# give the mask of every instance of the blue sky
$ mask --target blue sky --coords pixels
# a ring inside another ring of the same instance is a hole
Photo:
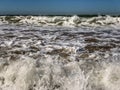
[[[64,14],[62,15],[67,14],[120,14],[120,0],[0,0],[0,14]]]

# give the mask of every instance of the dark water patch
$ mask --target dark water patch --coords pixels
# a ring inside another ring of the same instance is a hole
[[[24,55],[25,53],[25,51],[23,50],[17,50],[9,52],[12,54],[20,54]]]
[[[41,50],[37,47],[35,46],[32,46],[28,47],[32,50],[39,51]]]
[[[6,16],[4,19],[10,23],[17,23],[22,19],[17,18],[14,16]]]
[[[17,37],[17,39],[23,40],[23,39],[27,40],[25,39],[30,39],[30,37],[22,36],[24,37]]]
[[[94,38],[85,38],[85,42],[90,43],[92,42],[97,43],[99,42],[99,40],[93,37]]]
[[[10,31],[8,32],[16,31],[16,29],[10,29],[6,28],[1,30],[6,31]]]
[[[96,34],[95,32],[80,32],[76,34],[80,34],[86,36],[92,36]]]
[[[100,51],[104,52],[109,51],[113,48],[115,47],[108,45],[98,46],[100,45],[88,45],[84,47],[86,48],[85,49],[91,53],[96,51]]]
[[[47,52],[47,54],[52,55],[58,55],[62,57],[66,58],[71,54],[69,53],[65,53],[67,52],[63,49],[56,49],[50,52]]]
[[[15,35],[7,35],[3,37],[10,38],[14,38],[18,36]]]
[[[22,30],[19,32],[40,32],[40,30],[36,30],[35,29],[31,30]]]

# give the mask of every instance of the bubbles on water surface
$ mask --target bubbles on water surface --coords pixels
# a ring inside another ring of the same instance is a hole
[[[45,26],[47,27],[34,26],[30,26],[29,21],[27,22],[29,26],[23,25],[18,26],[14,25],[4,25],[6,24],[0,26],[0,88],[3,90],[17,90],[15,89],[22,90],[119,90],[120,80],[120,64],[120,57],[119,53],[120,45],[120,32],[118,28],[104,27],[99,27],[93,28],[95,27],[87,28],[79,27],[75,28],[75,27],[71,28],[65,27],[51,27]],[[48,17],[24,17],[22,16],[16,19],[26,18],[24,20],[28,19],[38,24],[37,20],[42,22],[42,24],[48,23],[51,25],[57,23],[65,23],[64,20],[69,21],[70,25],[81,24],[85,21],[83,20],[81,23],[81,18],[77,16],[69,17],[52,17],[54,18]],[[98,25],[95,23],[102,23],[102,25],[106,24],[106,20],[108,20],[112,17],[96,17],[98,18],[84,19],[89,21],[85,23],[93,23],[89,25]],[[13,23],[13,18],[8,17],[5,19],[10,19],[9,23]],[[111,19],[116,20],[115,17]],[[17,22],[21,22],[23,19]],[[110,21],[111,23],[114,21]],[[102,22],[98,21],[101,20]],[[3,19],[6,17],[2,18]]]

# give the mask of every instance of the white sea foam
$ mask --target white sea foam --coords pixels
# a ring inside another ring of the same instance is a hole
[[[13,62],[9,62],[9,63],[6,61],[1,62],[0,69],[0,86],[1,90],[49,90],[75,90],[100,90],[98,89],[105,90],[120,90],[119,88],[120,82],[120,67],[119,62],[114,62],[114,59],[113,61],[108,63],[106,62],[102,62],[102,60],[100,64],[94,63],[96,62],[91,61],[91,64],[83,60],[79,62],[71,62],[64,64],[61,63],[61,60],[54,56],[54,57],[49,56],[45,56],[45,57],[38,60],[33,60],[35,59],[25,57],[20,60],[17,60]]]
[[[25,24],[30,25],[45,26],[79,26],[77,27],[82,26],[99,26],[114,25],[119,25],[120,23],[120,17],[105,16],[87,17],[81,17],[74,15],[76,16],[70,16],[72,17],[68,16],[1,16],[0,19],[0,24],[12,23],[17,24],[23,24],[21,25]]]
[[[38,16],[40,17],[26,16],[6,17],[2,16],[0,20],[1,20],[0,33],[0,90],[120,90],[120,38],[119,17],[102,16],[90,18],[82,18],[77,16],[69,17],[58,16],[54,17]],[[56,27],[57,25],[64,26],[68,26],[68,27]],[[76,28],[68,28],[70,26],[78,27]],[[91,27],[86,28],[86,26],[93,26]],[[114,26],[111,28],[107,26]],[[103,25],[105,27],[99,27]],[[94,26],[97,27],[98,28],[94,28]],[[81,27],[78,26],[85,26]],[[51,26],[48,25],[53,25]]]

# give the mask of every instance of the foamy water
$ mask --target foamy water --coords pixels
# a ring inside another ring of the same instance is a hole
[[[120,17],[103,16],[89,17],[81,17],[74,15],[76,16],[1,16],[0,19],[0,24],[9,24],[13,23],[11,24],[24,25],[29,25],[44,26],[62,26],[73,27],[88,26],[86,27],[91,26],[107,26],[105,25],[109,26],[113,26],[115,25],[119,26],[120,22]]]
[[[24,16],[8,17],[2,16],[0,20],[1,20],[0,31],[0,90],[120,90],[120,34],[119,21],[119,17],[102,16],[90,18],[82,18],[77,16],[69,17],[58,16],[54,17],[41,16],[37,17],[29,16]]]

